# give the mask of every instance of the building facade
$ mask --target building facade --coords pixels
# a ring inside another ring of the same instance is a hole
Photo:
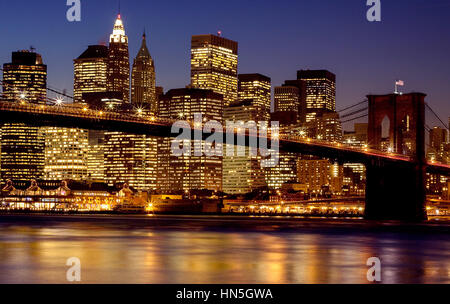
[[[297,79],[305,81],[306,87],[306,122],[309,122],[321,113],[328,112],[336,112],[336,76],[332,73],[326,70],[300,70],[297,74]]]
[[[107,85],[108,50],[108,46],[96,45],[90,45],[78,58],[74,60],[74,102],[78,103],[83,102],[83,94],[88,93],[105,92]]]
[[[238,43],[234,41],[218,36],[212,35],[198,35],[192,36],[191,47],[191,88],[210,89],[215,92],[223,95],[224,103],[224,107],[238,100]]]
[[[107,91],[112,92],[118,92],[122,93],[123,98],[121,98],[125,103],[129,103],[130,83],[130,64],[129,59],[128,38],[126,35],[121,15],[119,14],[115,22],[113,32],[110,37],[108,57],[107,80]]]
[[[132,103],[136,105],[149,105],[148,107],[153,113],[157,112],[157,105],[155,81],[155,69],[154,62],[147,47],[145,33],[144,33],[141,46],[137,55],[134,60],[132,69],[131,98]]]
[[[44,127],[42,128],[45,139],[45,159],[44,178],[48,180],[54,180],[58,181],[65,180],[86,181],[88,177],[88,165],[87,167],[89,145],[88,144],[88,131],[83,129],[71,128]]]
[[[257,155],[251,155],[249,147],[245,147],[244,155],[238,155],[238,147],[234,146],[227,147],[225,149],[234,149],[234,155],[230,156],[224,154],[223,163],[223,192],[230,194],[245,194],[266,186],[264,170],[261,166],[261,157]],[[223,116],[225,122],[232,122],[239,125],[240,121],[246,124],[251,121],[258,123],[263,115],[261,107],[254,103],[254,99],[250,99],[225,107]]]
[[[238,98],[240,102],[247,100],[252,100],[253,105],[257,113],[251,120],[258,121],[270,121],[271,103],[271,80],[269,77],[259,74],[239,74],[238,77],[239,81],[238,86]]]
[[[45,162],[44,151],[44,135],[39,127],[31,126],[27,124],[19,123],[7,123],[2,126],[1,156],[0,160],[1,176],[1,180],[26,181],[32,179],[41,179],[44,175],[44,166]],[[12,52],[12,62],[4,64],[3,69],[3,93],[5,99],[14,102],[45,104],[47,94],[47,66],[43,64],[42,55],[29,51]]]
[[[187,140],[183,142],[183,148],[185,144],[188,152],[181,156],[175,156],[171,149],[172,139],[165,138],[158,140],[158,189],[165,193],[172,193],[189,191],[194,190],[205,190],[222,191],[222,166],[223,158],[220,156],[207,156],[203,152],[201,156],[195,153],[195,148],[204,150],[204,142],[199,140]],[[186,88],[187,89],[174,89],[167,92],[160,100],[159,113],[160,117],[165,118],[177,119],[184,121],[194,121],[194,114],[201,114],[204,122],[212,120],[222,123],[223,119],[223,96],[210,90]]]

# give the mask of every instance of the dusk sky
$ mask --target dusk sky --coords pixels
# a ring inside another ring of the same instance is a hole
[[[157,84],[166,90],[185,86],[189,83],[190,35],[214,33],[221,29],[223,36],[239,42],[239,73],[260,73],[271,77],[273,86],[280,85],[285,79],[295,79],[297,69],[328,69],[337,75],[337,108],[339,109],[362,100],[369,93],[380,94],[393,92],[395,79],[405,80],[404,92],[420,91],[428,94],[427,102],[445,119],[450,115],[450,35],[450,0],[382,0],[382,22],[369,23],[366,19],[366,0],[281,0],[275,1],[225,0],[158,1],[122,0],[121,11],[129,41],[131,62],[136,55],[144,28],[147,32],[149,49],[156,65]],[[70,23],[66,19],[66,0],[24,1],[0,1],[1,18],[0,25],[0,64],[10,62],[11,52],[33,46],[48,66],[48,85],[71,92],[73,88],[73,59],[77,57],[91,44],[107,43],[118,11],[118,0],[82,0],[82,21]]]

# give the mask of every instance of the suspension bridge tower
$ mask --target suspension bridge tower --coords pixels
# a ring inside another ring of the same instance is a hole
[[[425,94],[421,93],[408,93],[410,94],[368,95],[369,109],[368,142],[370,148],[383,151],[392,154],[391,158],[383,160],[371,160],[366,165],[367,174],[366,205],[365,218],[379,220],[400,220],[421,221],[427,219],[425,204],[426,197],[425,188],[425,171],[426,167],[425,154]],[[400,155],[411,157],[411,161],[407,162],[401,159]]]

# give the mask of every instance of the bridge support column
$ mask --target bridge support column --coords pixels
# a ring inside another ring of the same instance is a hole
[[[427,219],[425,201],[426,201],[425,184],[425,168],[423,164],[414,163],[406,164],[379,162],[374,161],[366,166],[367,181],[366,190],[366,201],[365,218],[371,220],[393,220],[416,221],[422,221]]]

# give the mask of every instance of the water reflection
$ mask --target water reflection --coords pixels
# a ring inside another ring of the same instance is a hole
[[[276,229],[266,229],[242,232],[211,228],[212,221],[194,218],[187,222],[174,222],[181,227],[166,229],[153,224],[140,227],[130,227],[123,223],[105,220],[100,225],[94,220],[60,220],[46,224],[20,221],[0,223],[0,283],[66,283],[66,260],[71,257],[79,257],[82,263],[82,283],[299,283],[366,283],[367,259],[373,256],[380,257],[383,265],[382,279],[384,283],[450,283],[450,240],[448,235],[369,232],[331,232],[327,230],[296,229],[295,231],[281,232]],[[248,219],[235,219],[236,223],[241,224]]]

